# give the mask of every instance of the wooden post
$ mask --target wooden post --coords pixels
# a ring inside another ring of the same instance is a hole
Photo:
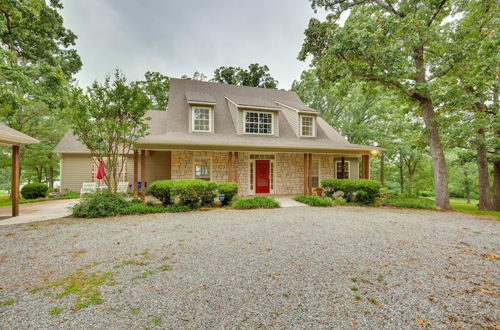
[[[239,181],[239,154],[238,152],[234,152],[234,180],[237,184]]]
[[[369,179],[369,163],[370,163],[369,159],[369,155],[362,155],[362,175],[363,179]]]
[[[134,199],[138,199],[138,177],[139,175],[138,174],[139,168],[138,170],[139,162],[139,152],[138,150],[134,150],[134,174],[133,185]]]
[[[12,207],[12,216],[14,217],[19,215],[19,181],[20,177],[19,156],[19,145],[12,145],[12,175],[11,189]]]
[[[146,150],[141,150],[141,198],[144,202],[145,198],[145,190],[146,164]]]
[[[229,152],[228,161],[228,182],[232,182],[233,180],[232,169],[233,171],[233,163],[232,152]]]
[[[307,195],[308,191],[308,154],[304,153],[304,195]]]
[[[309,195],[312,195],[312,154],[309,154],[309,158],[308,163],[309,163],[308,168],[308,189]]]

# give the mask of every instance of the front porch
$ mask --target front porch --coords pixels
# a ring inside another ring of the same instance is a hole
[[[132,185],[135,198],[145,199],[147,185],[154,181],[164,179],[190,179],[195,178],[214,181],[218,183],[225,182],[235,182],[240,185],[240,196],[257,195],[286,195],[313,194],[315,188],[320,186],[321,180],[329,178],[369,179],[370,154],[363,153],[316,153],[282,152],[217,151],[171,150],[157,150],[139,149],[134,151],[133,160],[133,174]]]

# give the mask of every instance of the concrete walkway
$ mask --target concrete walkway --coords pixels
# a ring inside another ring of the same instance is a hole
[[[308,205],[295,201],[293,198],[289,197],[276,197],[275,200],[279,202],[281,207],[283,208],[292,207],[309,207]]]
[[[11,217],[11,206],[0,207],[0,225],[6,225],[26,223],[48,220],[69,216],[71,213],[70,208],[80,200],[78,199],[67,199],[65,200],[57,200],[20,204],[20,215],[16,217]]]

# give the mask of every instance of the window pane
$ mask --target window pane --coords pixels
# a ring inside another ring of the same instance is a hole
[[[245,133],[272,134],[272,127],[273,115],[269,113],[251,112],[245,112]]]
[[[209,159],[203,158],[196,158],[194,161],[195,178],[204,179],[210,180],[210,163]]]
[[[312,161],[312,185],[314,188],[319,187],[319,177],[320,167],[320,163],[318,159],[316,159]]]
[[[338,161],[337,163],[336,161],[336,175],[337,179],[348,179],[349,177],[349,162],[347,161],[344,162],[344,171],[342,171],[342,162]]]
[[[313,126],[314,125],[313,118],[313,117],[308,116],[304,116],[302,117],[301,118],[301,132],[302,136],[313,136],[314,134]]]
[[[210,131],[210,109],[202,108],[194,108],[193,113],[194,121],[194,125],[193,130],[198,131]]]

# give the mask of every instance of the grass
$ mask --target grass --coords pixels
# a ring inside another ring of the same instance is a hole
[[[54,200],[71,199],[79,198],[80,197],[79,193],[73,192],[68,192],[63,195],[63,196],[51,198],[50,197],[46,197],[29,200],[25,199],[21,197],[19,201],[20,205],[21,204],[44,201]],[[10,198],[8,194],[0,194],[0,207],[6,206],[10,206],[12,204]]]
[[[305,204],[312,206],[325,207],[329,207],[333,205],[333,201],[331,198],[312,195],[300,195],[294,197],[294,200],[299,202]]]
[[[436,207],[433,201],[427,198],[419,197],[414,197],[398,196],[393,194],[388,196],[385,201],[385,203],[398,207],[407,208],[426,209],[430,209],[434,210]]]
[[[54,307],[49,311],[49,315],[59,315],[64,309],[65,308],[58,307]]]
[[[7,300],[0,302],[0,306],[8,306],[12,305],[17,301],[10,299],[8,300]]]
[[[482,215],[489,216],[500,217],[500,211],[483,211],[478,209],[476,205],[480,202],[477,200],[471,200],[471,204],[467,204],[466,199],[458,198],[450,198],[450,202],[452,209],[462,211],[466,213],[477,215]],[[427,199],[434,201],[434,198],[431,197]]]
[[[95,272],[91,273],[77,272],[67,277],[62,278],[54,282],[49,282],[48,287],[58,289],[58,293],[56,295],[56,300],[70,295],[76,295],[76,304],[70,309],[75,310],[85,308],[93,304],[100,304],[105,301],[101,298],[101,293],[98,287],[109,281],[112,281],[114,277],[114,273],[110,272]]]
[[[143,272],[136,276],[130,279],[133,281],[137,280],[138,279],[144,279],[149,277],[150,276],[162,271],[168,271],[172,269],[172,266],[167,264],[160,266],[157,268],[148,270]]]
[[[256,197],[239,199],[232,203],[232,207],[236,209],[250,209],[269,208],[267,209],[274,208],[279,208],[280,204],[273,198],[261,196]]]

